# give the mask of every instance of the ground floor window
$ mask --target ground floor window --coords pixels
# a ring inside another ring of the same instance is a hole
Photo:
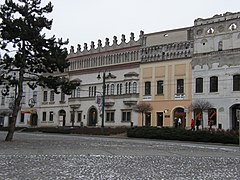
[[[114,122],[115,121],[115,117],[113,116],[115,116],[115,112],[113,111],[106,111],[106,122]]]
[[[122,113],[122,122],[131,122],[131,111],[128,110],[127,112],[127,110],[123,110]]]
[[[24,123],[24,113],[21,113],[20,123]]]
[[[215,108],[212,108],[208,110],[208,125],[210,126],[218,124],[217,123],[217,112]]]
[[[43,112],[42,115],[42,121],[46,121],[46,112]]]
[[[50,111],[49,114],[49,121],[53,121],[53,111]]]
[[[162,128],[163,124],[163,112],[157,112],[157,126],[161,126]]]

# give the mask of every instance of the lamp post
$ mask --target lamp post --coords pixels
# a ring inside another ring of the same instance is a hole
[[[105,80],[109,78],[115,78],[109,71],[109,73],[106,77],[106,73],[104,70],[102,77],[103,82],[102,83],[103,87],[102,85],[103,90],[102,97],[102,120],[101,127],[104,128],[104,124],[105,112],[105,99],[106,85]],[[101,79],[100,72],[97,77],[98,81],[99,80]]]

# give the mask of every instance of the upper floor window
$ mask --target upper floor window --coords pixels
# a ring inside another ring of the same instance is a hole
[[[76,97],[80,97],[80,87],[77,87],[76,90]]]
[[[64,102],[65,100],[65,95],[62,91],[61,93],[61,101]]]
[[[5,96],[2,95],[1,101],[1,105],[5,105]]]
[[[47,101],[48,91],[44,91],[43,94],[43,101],[46,102]]]
[[[240,75],[234,75],[233,78],[233,91],[240,91]]]
[[[217,76],[214,76],[210,77],[210,92],[218,92],[218,77]]]
[[[212,108],[208,110],[208,119],[209,123],[208,121],[209,125],[209,126],[216,125],[217,121],[217,112],[215,108]]]
[[[203,78],[196,78],[196,87],[195,92],[198,93],[203,93]]]
[[[36,104],[37,101],[37,91],[33,91],[33,99]]]
[[[106,87],[106,95],[109,95],[109,84],[107,84]]]
[[[49,121],[53,121],[53,113],[54,115],[53,111],[50,111],[49,114]]]
[[[177,82],[177,93],[179,94],[180,93],[184,93],[184,79],[178,79]]]
[[[122,93],[122,84],[120,84],[119,94],[121,95]]]
[[[151,82],[147,81],[146,83],[145,81],[145,95],[151,95]]]
[[[115,120],[114,113],[115,115],[114,111],[106,111],[106,122],[114,122]]]
[[[54,101],[54,91],[50,91],[50,100],[51,102]]]
[[[133,92],[134,94],[137,93],[137,83],[135,82],[133,82]]]
[[[122,113],[122,122],[131,122],[131,111],[129,110],[123,110]]]
[[[26,98],[25,100],[26,96],[26,93],[24,92],[23,91],[22,96],[21,103],[24,104],[25,104]]]
[[[218,43],[218,51],[222,51],[223,49],[223,43],[224,42],[220,41]]]
[[[157,81],[157,94],[163,94],[163,82],[164,81],[161,80]]]
[[[131,91],[131,87],[132,89],[131,82],[127,83],[129,84],[128,88],[128,92],[130,95]]]
[[[126,82],[125,85],[125,94],[128,94],[128,82]]]
[[[114,84],[111,84],[111,95],[114,95]]]

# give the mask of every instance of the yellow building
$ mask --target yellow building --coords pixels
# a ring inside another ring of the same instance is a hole
[[[141,51],[140,80],[140,102],[150,103],[153,108],[151,112],[146,112],[142,123],[141,115],[139,118],[138,125],[153,126],[157,126],[170,127],[174,126],[179,127],[189,127],[192,117],[189,107],[191,106],[192,96],[192,69],[191,64],[193,48],[192,36],[192,32],[191,28],[183,28],[185,29],[180,29],[155,33],[145,35],[146,41],[146,46]]]

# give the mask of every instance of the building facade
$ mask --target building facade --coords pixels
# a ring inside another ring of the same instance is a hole
[[[191,64],[193,49],[192,32],[191,28],[182,28],[184,29],[179,29],[154,33],[146,34],[146,45],[141,50],[140,80],[140,101],[151,104],[153,111],[145,113],[145,119],[139,119],[139,126],[143,125],[147,126],[182,127],[186,127],[190,126],[191,114],[188,109],[192,101],[192,85],[191,87],[192,71]]]
[[[197,119],[200,118],[202,122],[203,127],[209,127],[209,123],[213,123],[213,127],[227,129],[235,129],[239,127],[240,111],[240,38],[240,13],[227,13],[220,15],[216,15],[211,18],[205,19],[196,19],[194,23],[194,51],[192,63],[193,73],[193,102],[200,99],[205,100],[211,103],[213,107],[209,110],[204,112],[195,112],[193,116]]]

